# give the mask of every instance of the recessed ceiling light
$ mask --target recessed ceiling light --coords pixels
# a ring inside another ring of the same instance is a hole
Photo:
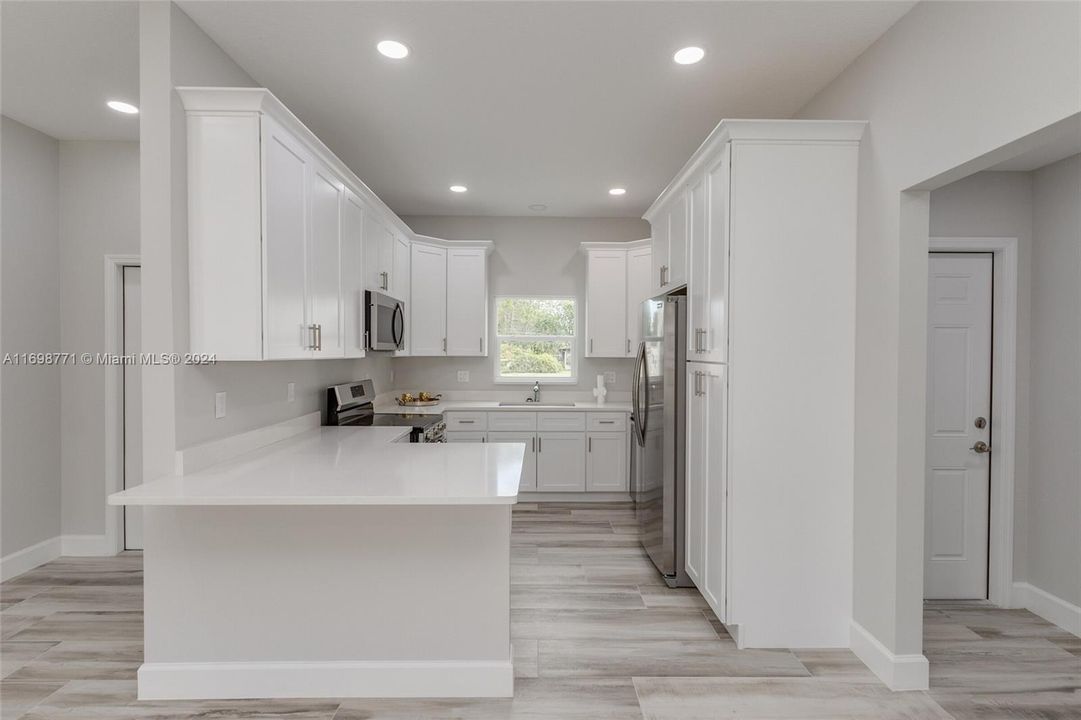
[[[537,212],[543,212],[547,210],[548,206],[544,204],[532,204],[527,207],[531,210]]]
[[[392,59],[402,59],[408,56],[409,52],[409,48],[404,44],[394,40],[382,40],[377,45],[377,50],[383,55]]]
[[[469,189],[463,185],[453,185],[449,188],[451,192],[460,193],[464,193]]]
[[[683,65],[687,65],[694,64],[702,60],[705,53],[701,47],[691,46],[680,49],[674,54],[673,58],[676,63]]]
[[[626,188],[617,187],[616,188],[612,188],[608,191],[610,195],[616,196],[620,196],[626,194]]]
[[[138,107],[129,103],[117,100],[111,100],[106,103],[109,108],[115,111],[126,114],[136,114],[139,112]]]

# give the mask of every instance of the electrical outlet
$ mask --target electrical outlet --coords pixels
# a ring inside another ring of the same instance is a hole
[[[287,384],[287,402],[295,402],[295,382],[291,382]]]
[[[215,395],[215,418],[220,419],[226,417],[226,392],[217,392]]]
[[[616,381],[616,373],[613,371],[607,371],[604,373],[606,386],[615,385]]]
[[[470,378],[470,374],[468,370],[457,370],[457,382],[461,383],[465,383],[469,382]]]

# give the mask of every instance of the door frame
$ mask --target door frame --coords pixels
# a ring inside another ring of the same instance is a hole
[[[1015,461],[1016,446],[1018,279],[1018,240],[1014,237],[929,237],[929,252],[989,253],[993,255],[992,342],[992,419],[990,471],[990,504],[988,556],[988,600],[998,607],[1011,607],[1013,579]]]
[[[105,400],[104,404],[105,424],[105,486],[106,496],[123,490],[124,439],[123,384],[123,364],[105,366]],[[125,267],[141,266],[140,255],[118,254],[104,256],[104,353],[118,355],[123,353],[123,330],[124,326],[123,305],[123,272]],[[123,508],[119,506],[106,506],[106,547],[113,555],[124,551]]]

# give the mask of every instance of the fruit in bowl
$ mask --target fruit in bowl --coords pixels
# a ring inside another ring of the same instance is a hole
[[[418,399],[421,401],[429,401],[433,399],[433,397],[431,393],[422,390],[419,394]]]
[[[405,403],[409,403],[414,401],[414,396],[410,393],[403,393],[399,398],[399,402],[404,404]]]

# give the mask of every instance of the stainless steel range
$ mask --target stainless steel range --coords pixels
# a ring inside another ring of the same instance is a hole
[[[438,443],[446,441],[446,426],[442,414],[434,413],[392,412],[375,412],[373,404],[375,397],[374,387],[370,378],[327,388],[327,426],[388,426],[411,427],[410,442]]]

